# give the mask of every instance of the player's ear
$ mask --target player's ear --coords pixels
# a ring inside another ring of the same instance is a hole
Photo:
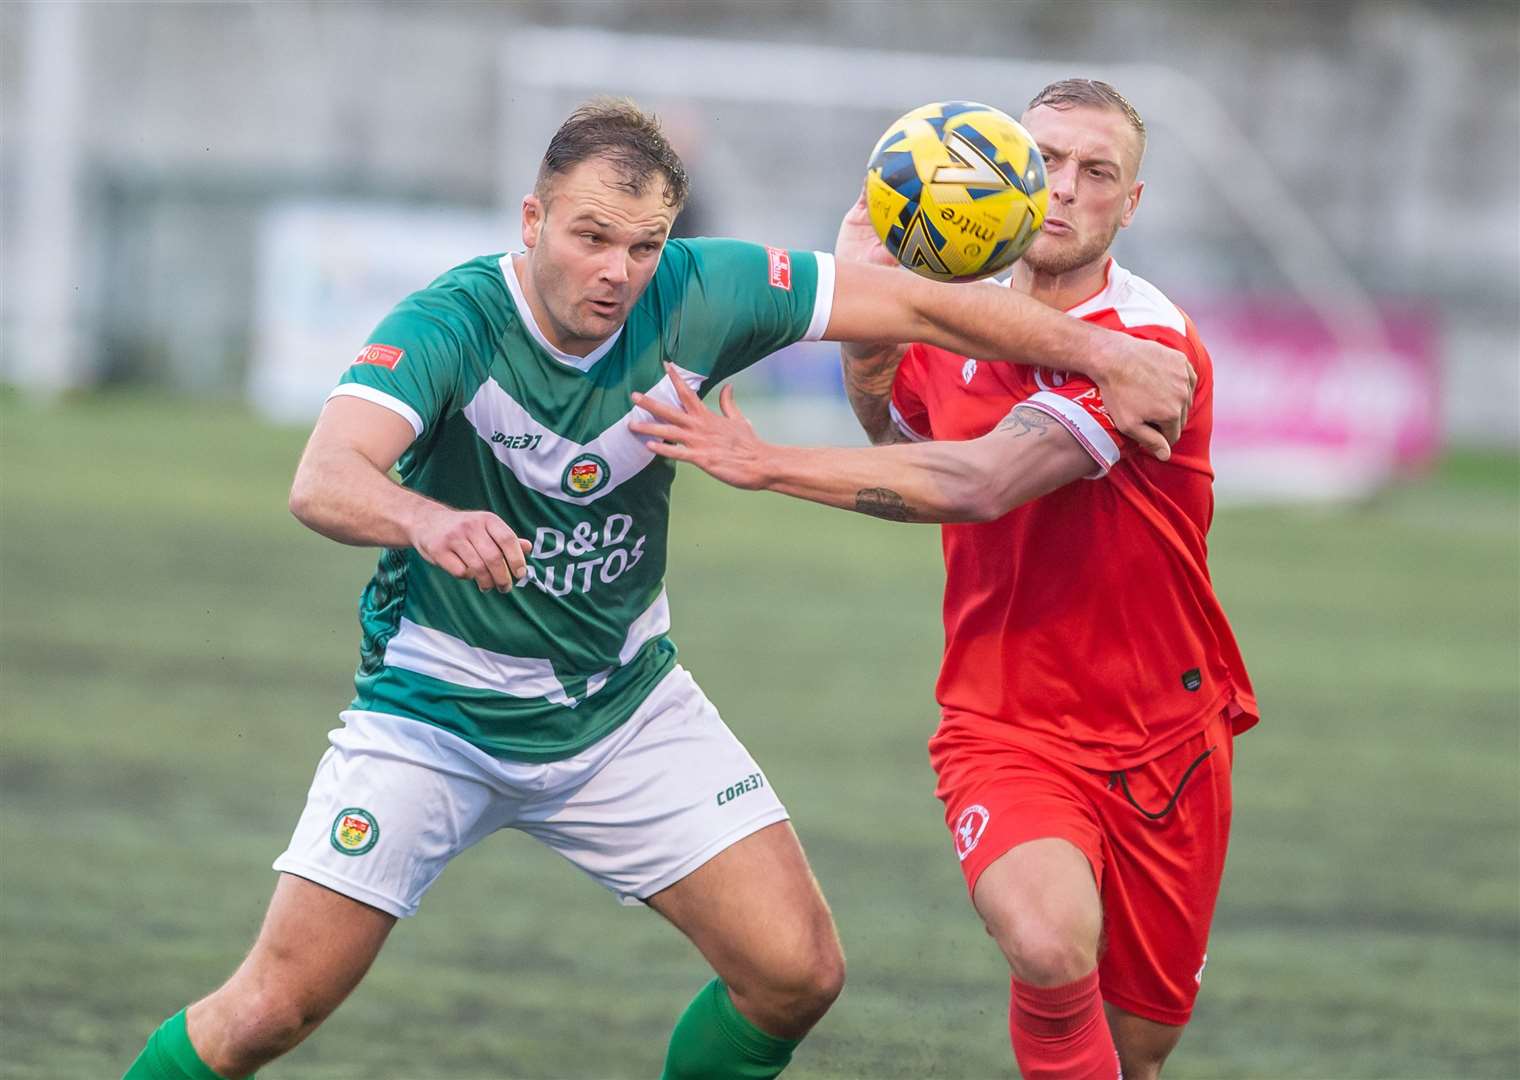
[[[525,247],[531,250],[537,245],[545,219],[545,206],[536,193],[530,193],[524,197],[522,205],[522,237]]]
[[[1120,223],[1121,227],[1128,227],[1139,205],[1144,186],[1144,181],[1136,180],[1126,197],[1124,212]]]

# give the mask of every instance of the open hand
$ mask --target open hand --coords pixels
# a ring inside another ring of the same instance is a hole
[[[842,261],[857,262],[892,267],[899,265],[896,259],[885,249],[877,235],[871,220],[865,197],[865,191],[863,187],[856,201],[845,214],[837,234],[834,252],[836,258]]]
[[[633,432],[651,440],[646,444],[656,455],[691,463],[718,479],[733,486],[751,490],[763,487],[765,482],[763,460],[767,445],[758,438],[753,427],[737,406],[731,386],[725,385],[719,392],[719,412],[710,411],[668,362],[666,366],[678,396],[678,406],[672,406],[639,393],[632,394],[634,404],[651,414],[651,420],[636,419],[628,425]]]

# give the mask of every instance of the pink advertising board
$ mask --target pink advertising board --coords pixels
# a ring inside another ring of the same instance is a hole
[[[1293,301],[1236,298],[1183,303],[1213,357],[1216,373],[1213,454],[1219,494],[1225,498],[1342,498],[1366,495],[1400,473],[1417,469],[1431,459],[1439,446],[1438,327],[1429,311],[1385,304],[1382,311],[1383,334],[1355,338],[1334,334],[1315,313]]]

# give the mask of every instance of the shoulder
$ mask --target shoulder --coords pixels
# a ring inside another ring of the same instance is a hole
[[[511,257],[507,253],[497,253],[477,257],[451,268],[439,275],[421,292],[457,298],[502,298],[508,293],[503,262]]]
[[[832,273],[832,260],[810,250],[789,249],[729,238],[699,237],[669,240],[665,246],[656,277],[679,281],[685,279],[705,287],[718,284],[737,291],[774,289],[791,292],[795,270],[803,283],[814,282],[824,269],[818,264],[827,260]]]
[[[1166,328],[1180,335],[1186,335],[1186,316],[1159,288],[1111,260],[1105,286],[1100,292],[1067,312],[1074,317],[1096,321],[1100,319],[1118,324],[1115,328],[1129,329],[1151,326]]]
[[[520,320],[500,264],[505,255],[482,256],[445,271],[424,287],[403,298],[382,321],[375,333],[387,343],[413,353],[430,365],[452,367],[462,361],[470,365],[484,364],[493,351],[493,342]]]
[[[1107,283],[1103,290],[1085,302],[1069,310],[1068,314],[1105,327],[1169,345],[1187,354],[1197,367],[1208,359],[1191,319],[1157,286],[1111,261]]]
[[[665,245],[661,257],[660,272],[673,271],[684,273],[699,270],[712,263],[723,263],[737,258],[742,259],[749,251],[762,250],[756,245],[734,239],[707,237],[670,239]]]
[[[684,292],[693,287],[700,287],[703,278],[710,270],[714,260],[721,262],[724,257],[723,241],[706,238],[684,238],[668,240],[661,253],[660,261],[649,289],[642,299],[652,300],[656,295]]]
[[[398,313],[406,312],[452,324],[496,323],[515,314],[502,263],[509,256],[498,254],[479,257],[445,271],[423,288],[407,296],[396,309]]]

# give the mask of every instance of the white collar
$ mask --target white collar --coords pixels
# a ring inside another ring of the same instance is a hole
[[[584,357],[563,352],[551,344],[540,328],[526,299],[515,267],[514,256],[520,252],[504,254],[499,263],[504,279],[514,303],[524,324],[541,348],[557,361],[581,371],[587,371],[615,345],[622,331],[622,325],[611,335]]]

